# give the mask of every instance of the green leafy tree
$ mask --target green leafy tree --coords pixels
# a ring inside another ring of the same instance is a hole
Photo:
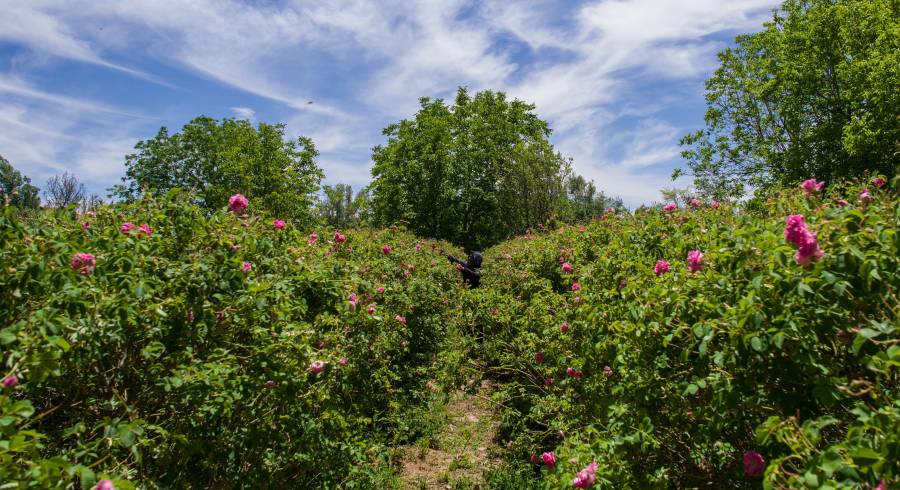
[[[319,217],[323,219],[328,225],[337,228],[348,228],[357,226],[363,221],[367,204],[367,196],[365,190],[361,190],[354,196],[352,186],[340,183],[333,186],[326,185],[322,186],[323,199],[318,206]]]
[[[720,66],[706,84],[707,98],[706,128],[682,138],[688,171],[694,177],[697,190],[707,196],[721,198],[777,183],[791,183],[808,178],[831,181],[844,177],[859,176],[868,170],[894,176],[900,164],[900,6],[896,0],[787,0],[760,33],[738,36],[734,47],[719,53]]]
[[[377,224],[404,223],[417,234],[449,240],[469,248],[482,248],[545,221],[557,211],[565,197],[563,182],[567,163],[548,142],[549,126],[533,112],[535,106],[516,100],[508,100],[503,92],[482,91],[471,97],[465,88],[459,88],[454,105],[449,106],[441,99],[420,98],[420,109],[412,120],[403,120],[384,129],[388,142],[373,149],[372,217]]]
[[[607,208],[623,209],[624,205],[620,199],[607,196],[601,191],[597,190],[593,181],[588,181],[582,175],[572,174],[565,181],[565,189],[567,201],[562,217],[564,221],[571,223],[588,221],[604,213]]]
[[[300,223],[311,223],[315,193],[323,176],[314,159],[318,154],[310,138],[299,137],[295,140],[285,139],[285,125],[260,123],[255,127],[245,120],[225,119],[219,121],[202,115],[186,124],[179,133],[171,134],[164,126],[153,139],[138,142],[135,148],[137,152],[126,157],[126,174],[121,185],[112,190],[120,197],[131,200],[149,191],[158,195],[176,187],[192,191],[198,204],[207,209],[217,209],[226,205],[231,194],[240,193],[273,215]]]
[[[40,205],[39,189],[30,183],[30,179],[14,169],[10,163],[0,155],[0,195],[0,201],[8,197],[9,204],[20,208],[35,209]]]

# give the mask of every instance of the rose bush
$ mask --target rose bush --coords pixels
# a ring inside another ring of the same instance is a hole
[[[678,209],[674,206],[603,216],[582,231],[573,227],[513,240],[488,250],[486,259],[481,289],[465,293],[463,327],[482,338],[482,363],[499,384],[496,396],[503,415],[502,437],[510,442],[510,468],[529,467],[546,488],[664,488],[778,488],[895,487],[900,481],[900,406],[897,368],[900,363],[900,233],[900,214],[895,181],[882,187],[868,186],[868,200],[857,199],[866,182],[832,183],[825,189],[815,181],[741,204]],[[529,463],[529,454],[555,454],[555,468]],[[570,264],[575,274],[567,274],[558,263]]]
[[[174,191],[162,199],[101,208],[93,217],[62,211],[46,211],[24,222],[6,208],[0,215],[0,341],[5,381],[0,389],[0,482],[18,482],[19,487],[91,487],[108,478],[118,490],[136,483],[144,487],[219,488],[260,486],[370,488],[379,464],[385,464],[383,449],[415,435],[414,410],[425,410],[433,395],[426,383],[441,376],[434,361],[442,347],[451,306],[444,303],[460,285],[458,274],[437,251],[450,245],[419,240],[404,231],[298,230],[253,214],[254,205],[239,195],[222,211],[210,214],[188,204],[186,197]],[[372,306],[378,289],[378,312],[347,309],[347,297]],[[142,223],[139,233],[121,223]],[[382,253],[380,243],[391,243],[391,254]]]

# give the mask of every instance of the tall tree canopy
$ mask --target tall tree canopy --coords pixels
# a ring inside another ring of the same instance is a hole
[[[720,66],[706,84],[708,106],[705,129],[684,137],[682,144],[689,147],[682,153],[699,192],[715,197],[743,194],[746,185],[757,187],[814,177],[821,180],[858,176],[867,169],[893,176],[900,165],[900,2],[893,0],[787,0],[759,33],[739,36],[734,47],[719,53]]]
[[[39,189],[31,184],[29,178],[23,175],[18,171],[4,158],[0,155],[0,202],[9,197],[9,204],[21,208],[36,209],[40,204]]]
[[[368,204],[368,197],[365,190],[361,190],[354,196],[351,185],[339,183],[333,186],[327,185],[322,186],[323,198],[318,205],[318,214],[327,225],[337,228],[346,228],[358,226],[364,220]]]
[[[465,88],[459,88],[454,105],[449,106],[441,99],[420,98],[421,108],[412,120],[403,120],[386,128],[387,144],[373,148],[372,217],[377,224],[404,223],[417,234],[450,240],[471,249],[485,247],[551,218],[565,199],[563,181],[569,166],[548,141],[549,126],[533,112],[535,106],[516,100],[508,100],[503,92],[482,91],[471,97]]]
[[[246,120],[229,119],[217,120],[202,115],[186,124],[179,133],[170,134],[164,126],[153,139],[138,142],[135,148],[137,152],[126,157],[126,175],[123,179],[124,184],[116,187],[113,192],[124,199],[132,199],[147,191],[163,193],[176,186],[194,192],[198,203],[206,208],[215,209],[225,206],[231,194],[242,193],[254,204],[279,217],[306,224],[313,219],[312,206],[323,175],[315,162],[317,152],[310,138],[299,137],[295,140],[285,139],[285,125],[260,123],[255,128]]]

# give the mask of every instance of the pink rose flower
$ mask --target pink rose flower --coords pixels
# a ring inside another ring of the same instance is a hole
[[[323,370],[324,366],[324,361],[318,360],[317,360],[310,363],[308,368],[310,372],[317,374],[321,372]]]
[[[385,244],[382,248],[382,252],[385,254],[390,254],[391,250],[392,252],[392,247],[389,245]]]
[[[554,379],[551,377],[545,378],[544,385],[548,387],[553,385],[554,383]]]
[[[276,386],[276,382],[273,380],[267,380],[264,385],[267,389],[271,389],[275,387]]]
[[[662,259],[657,261],[655,265],[654,270],[657,276],[661,276],[670,270],[670,265],[666,260],[662,260]]]
[[[19,381],[17,375],[10,375],[3,378],[1,382],[4,388],[12,388],[16,386]]]
[[[804,181],[801,185],[801,187],[804,191],[805,195],[809,196],[810,195],[821,190],[825,184],[824,182],[819,182],[815,179],[809,179]]]
[[[586,231],[586,230],[585,226],[580,226],[578,230],[580,234],[584,234]]]
[[[535,362],[539,363],[543,363],[545,359],[545,354],[542,352],[537,352],[534,354],[534,358]]]
[[[370,314],[374,314],[376,311],[376,306],[374,305],[370,305],[369,307],[368,305],[367,312]]]
[[[252,269],[252,264],[248,262],[243,262],[241,268],[242,272],[245,274],[249,273]]]
[[[692,198],[689,202],[689,204],[692,208],[697,209],[701,207],[702,203],[699,199],[695,198]]]
[[[347,361],[346,357],[341,357],[338,361],[338,363],[341,367],[346,366],[347,362]]]
[[[716,200],[711,200],[710,203],[710,207],[713,209],[718,209],[720,205],[720,203]]]
[[[72,258],[70,264],[72,268],[83,275],[87,275],[91,274],[95,266],[95,259],[93,255],[88,253],[76,253]]]
[[[865,188],[859,193],[859,197],[860,201],[864,204],[867,204],[871,202],[872,198],[867,188]]]
[[[567,322],[563,322],[560,326],[560,332],[565,333],[569,331],[570,327],[569,323]]]
[[[358,304],[357,295],[356,297],[355,293],[351,293],[348,302],[350,311],[355,311]]]
[[[530,459],[533,465],[539,465],[541,464],[541,460],[540,459],[535,453],[532,453]]]
[[[498,315],[498,311],[497,308],[492,308],[491,312],[492,316],[496,316]]]
[[[85,230],[89,230],[91,227],[91,223],[89,222],[83,222],[81,225],[81,227]]]
[[[229,199],[228,206],[231,211],[238,214],[242,213],[248,206],[249,202],[247,198],[241,194],[234,194]]]
[[[383,287],[380,287],[376,289],[379,294],[384,294],[385,290],[385,288]]]
[[[548,471],[552,471],[556,461],[554,453],[552,452],[546,452],[542,453],[541,457],[544,463],[548,467]]]
[[[669,212],[675,211],[677,209],[677,205],[674,203],[667,203],[663,208],[664,211]]]
[[[571,265],[567,262],[564,262],[562,265],[562,271],[565,273],[571,273],[573,269]]]
[[[282,219],[277,219],[272,222],[273,227],[277,230],[283,230],[286,224],[285,221],[281,220]]]
[[[223,311],[217,311],[213,314],[215,315],[217,319],[224,319],[225,315],[225,312]]]
[[[575,369],[571,367],[567,367],[566,372],[566,374],[570,377],[576,378],[580,378],[582,375],[582,371],[578,370],[575,370]]]
[[[704,254],[699,250],[693,250],[689,252],[687,259],[688,263],[688,270],[693,273],[702,270],[703,266],[703,258]]]
[[[121,224],[120,229],[121,233],[128,235],[134,227],[134,224],[129,222],[128,222]]]
[[[407,321],[405,317],[400,315],[396,315],[395,318],[395,320],[404,325],[408,324],[407,323]]]
[[[314,232],[309,235],[308,240],[308,245],[312,246],[316,243],[319,237],[318,237],[317,233]]]
[[[115,490],[115,488],[112,481],[108,479],[104,479],[99,481],[96,487],[96,490]]]
[[[751,450],[746,452],[743,456],[743,463],[744,471],[748,476],[755,477],[761,475],[765,468],[765,461],[763,457],[760,453]]]
[[[578,282],[574,282],[571,287],[571,290],[576,292],[580,290],[581,290],[581,286]]]
[[[337,243],[344,243],[346,240],[346,236],[337,230],[334,235],[334,241]]]
[[[882,187],[886,184],[886,180],[881,177],[877,177],[872,181],[872,185],[876,187],[876,188],[880,188]]]
[[[596,477],[595,473],[598,466],[597,462],[593,462],[579,472],[577,474],[572,483],[575,488],[581,488],[586,489],[591,487],[596,481]]]
[[[611,368],[607,365],[603,368],[604,375],[607,377],[611,377],[613,374],[613,372]]]
[[[148,237],[152,236],[153,231],[149,224],[146,223],[142,224],[138,227],[139,236],[144,235]]]

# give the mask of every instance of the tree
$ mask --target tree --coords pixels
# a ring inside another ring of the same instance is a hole
[[[555,152],[548,140],[550,130],[547,124],[533,113],[534,106],[517,100],[508,100],[503,92],[482,91],[471,97],[465,88],[458,88],[454,106],[447,106],[442,99],[420,98],[420,109],[412,120],[403,120],[384,129],[388,142],[374,148],[371,190],[373,220],[378,224],[405,223],[409,229],[420,235],[450,240],[467,248],[483,248],[546,220],[556,212],[565,198],[563,183],[567,162]]]
[[[672,187],[670,188],[665,188],[660,190],[660,192],[664,202],[663,204],[673,203],[680,207],[684,207],[688,205],[689,201],[698,194],[690,188],[682,188]]]
[[[10,163],[0,155],[0,202],[9,199],[9,204],[21,208],[32,209],[36,209],[40,206],[39,189],[30,183],[30,179],[14,169]]]
[[[572,223],[588,221],[605,213],[609,207],[618,210],[625,207],[621,199],[608,197],[602,191],[598,191],[593,181],[589,181],[577,174],[571,174],[566,178],[564,186],[567,198],[567,202],[561,218],[566,222]]]
[[[319,205],[319,216],[330,226],[338,228],[348,228],[356,226],[363,220],[367,201],[367,196],[365,190],[361,190],[354,198],[352,186],[346,184],[337,184],[333,186],[326,185],[322,187],[324,199]]]
[[[301,224],[308,224],[313,220],[312,209],[323,173],[315,163],[317,152],[310,138],[299,137],[295,140],[284,139],[285,125],[260,123],[254,128],[247,120],[225,119],[219,121],[202,115],[186,124],[179,133],[170,134],[164,126],[153,139],[138,142],[135,147],[137,153],[126,156],[126,175],[122,185],[113,188],[114,194],[126,200],[132,200],[146,192],[161,194],[176,187],[191,191],[199,205],[211,210],[223,208],[232,194],[241,193],[250,199],[252,204],[280,218],[293,220]]]
[[[47,199],[47,204],[56,208],[62,208],[71,205],[81,206],[85,199],[85,189],[83,185],[74,174],[65,172],[61,175],[57,175],[48,179],[46,188],[44,192]]]
[[[719,53],[720,66],[706,84],[706,128],[682,138],[688,170],[701,194],[717,198],[740,195],[750,188],[811,178],[830,181],[840,178],[858,176],[869,170],[893,176],[900,167],[900,4],[896,0],[787,0],[759,33],[736,37],[736,46]],[[682,175],[680,169],[672,177]]]

